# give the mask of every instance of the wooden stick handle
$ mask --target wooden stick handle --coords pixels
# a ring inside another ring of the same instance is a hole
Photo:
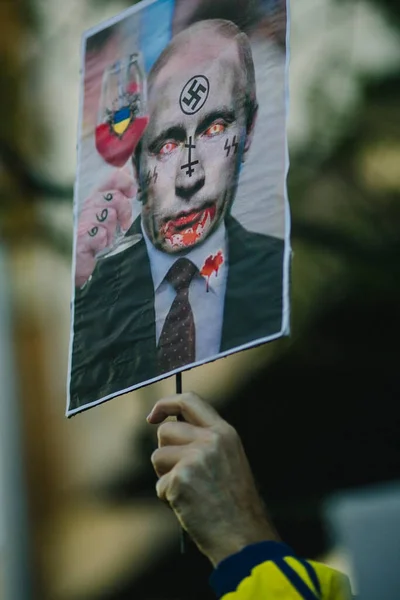
[[[185,531],[181,528],[180,535],[180,551],[182,555],[186,554],[186,536]],[[181,395],[182,391],[182,374],[181,372],[177,374],[176,375],[176,393]],[[177,420],[183,420],[183,416],[179,416]]]

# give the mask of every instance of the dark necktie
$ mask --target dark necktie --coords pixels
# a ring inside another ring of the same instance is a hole
[[[195,361],[195,324],[192,310],[188,297],[190,284],[198,269],[191,261],[185,258],[182,258],[177,260],[168,272],[165,278],[175,289],[176,295],[166,319],[159,339],[158,348],[158,361],[161,372],[165,373]]]

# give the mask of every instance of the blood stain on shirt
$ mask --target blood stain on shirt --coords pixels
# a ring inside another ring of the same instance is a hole
[[[224,261],[224,259],[222,251],[218,251],[217,255],[211,255],[206,259],[204,264],[200,272],[201,275],[207,278],[207,285],[206,289],[209,293],[209,284],[211,276],[215,273],[216,278],[218,275],[219,270]]]

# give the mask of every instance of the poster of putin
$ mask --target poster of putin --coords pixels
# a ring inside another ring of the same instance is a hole
[[[85,33],[82,39],[82,64],[77,173],[74,206],[73,288],[67,403],[67,417],[119,395],[196,366],[275,340],[289,333],[290,215],[286,187],[288,168],[287,129],[288,105],[288,8],[285,0],[143,0],[113,19]]]

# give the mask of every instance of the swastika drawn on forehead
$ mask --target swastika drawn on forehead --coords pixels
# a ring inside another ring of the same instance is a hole
[[[196,75],[187,82],[182,90],[180,97],[180,107],[183,113],[188,115],[192,115],[198,112],[204,105],[207,100],[209,94],[210,88],[209,80],[204,75]]]

